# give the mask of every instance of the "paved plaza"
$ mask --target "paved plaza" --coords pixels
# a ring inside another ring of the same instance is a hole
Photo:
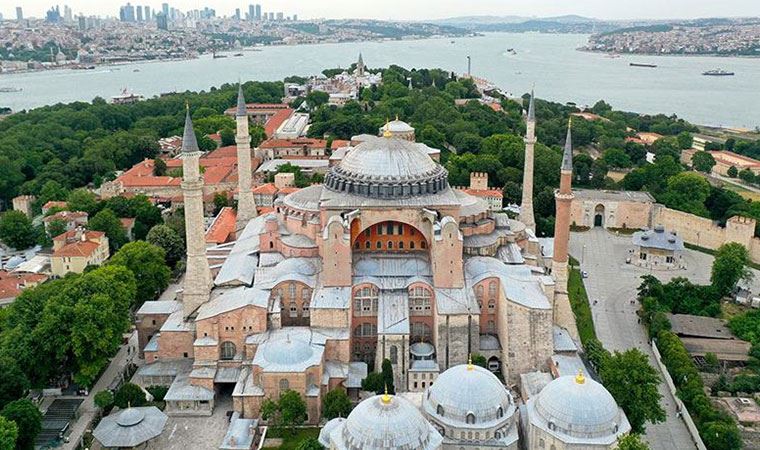
[[[206,417],[179,417],[170,415],[163,432],[160,436],[148,443],[145,450],[217,450],[222,442],[227,431],[229,422],[226,413],[232,409],[232,399],[228,396],[217,396],[214,407],[213,415]]]

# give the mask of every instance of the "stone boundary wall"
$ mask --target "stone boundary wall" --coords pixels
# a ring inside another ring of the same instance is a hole
[[[751,218],[736,216],[729,218],[724,228],[712,220],[669,208],[656,203],[653,208],[651,226],[662,225],[668,230],[674,230],[687,243],[708,249],[715,250],[725,243],[730,242],[736,242],[745,246],[748,250],[752,261],[760,264],[760,239],[754,236],[756,221]]]
[[[676,388],[672,379],[666,367],[662,361],[660,353],[654,341],[652,341],[651,344],[655,359],[655,360],[672,395],[675,400],[677,411],[681,411],[681,417],[685,424],[698,450],[707,450],[699,434],[698,430],[685,405],[677,395]]]

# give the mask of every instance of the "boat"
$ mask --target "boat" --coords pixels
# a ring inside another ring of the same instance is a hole
[[[13,93],[22,92],[23,90],[22,88],[8,87],[0,87],[0,93]]]
[[[123,105],[135,103],[143,99],[142,95],[131,93],[125,88],[124,88],[121,94],[112,97],[111,99],[113,104],[119,105]]]
[[[629,63],[629,66],[634,67],[654,68],[658,67],[657,66],[656,64],[640,63],[634,63],[633,62]]]
[[[702,75],[707,76],[734,76],[735,74],[734,72],[726,71],[719,68],[718,69],[710,70],[702,73]]]
[[[140,69],[134,69],[133,72],[140,72]]]
[[[242,53],[236,53],[232,56],[237,57],[241,57],[245,55]]]

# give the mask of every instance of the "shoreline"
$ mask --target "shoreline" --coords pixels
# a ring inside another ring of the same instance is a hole
[[[647,52],[634,53],[628,52],[624,53],[620,53],[609,51],[588,49],[583,47],[577,47],[576,51],[593,54],[608,55],[615,54],[613,55],[626,56],[669,57],[693,57],[704,58],[708,57],[723,58],[760,59],[760,54],[756,55],[722,54],[714,53],[696,53],[692,54],[676,53],[645,53]]]

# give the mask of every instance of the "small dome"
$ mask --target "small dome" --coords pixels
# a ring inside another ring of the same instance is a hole
[[[424,342],[419,342],[411,345],[410,350],[411,354],[416,357],[429,357],[433,355],[435,350],[432,344]]]
[[[313,351],[308,342],[304,342],[299,339],[292,339],[288,334],[285,339],[281,339],[276,342],[269,343],[264,350],[264,357],[268,362],[286,366],[298,364],[309,360],[313,356]]]
[[[392,138],[370,138],[348,151],[339,164],[331,168],[325,179],[325,186],[334,191],[376,198],[394,198],[437,193],[448,188],[447,171],[435,162],[427,153],[414,143],[402,139]]]
[[[387,395],[377,395],[363,401],[356,406],[344,423],[340,434],[340,438],[345,446],[339,447],[349,450],[362,450],[387,449],[391,448],[401,450],[430,450],[439,448],[442,438],[432,427],[413,404],[407,400],[397,396]]]
[[[507,389],[493,373],[479,366],[466,364],[453,367],[440,374],[423,399],[423,407],[427,414],[443,422],[457,426],[480,425],[486,425],[490,426],[497,422],[511,418],[515,411],[514,403],[511,395]]]
[[[611,394],[598,382],[579,374],[578,376],[563,376],[552,381],[537,395],[535,402],[535,411],[547,424],[549,430],[556,431],[575,438],[599,438],[613,436],[620,432],[626,432],[629,427],[626,419]]]
[[[389,131],[393,133],[407,133],[415,131],[415,129],[405,122],[397,119],[392,121],[391,121],[386,124],[382,127],[382,131]]]
[[[116,423],[120,426],[124,427],[128,427],[136,425],[140,423],[145,418],[145,413],[141,410],[132,408],[128,408],[119,413],[118,417],[116,419]]]

